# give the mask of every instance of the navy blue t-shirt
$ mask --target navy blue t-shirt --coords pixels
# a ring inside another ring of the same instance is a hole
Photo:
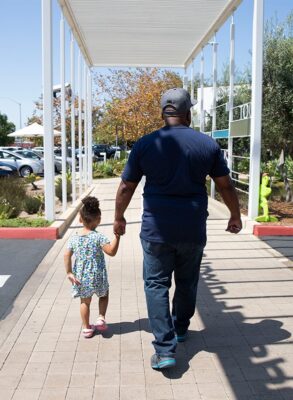
[[[132,150],[122,176],[123,181],[139,182],[145,174],[146,180],[144,191],[144,207],[140,237],[151,242],[168,243],[176,243],[187,242],[205,245],[206,241],[207,195],[205,183],[207,175],[214,177],[228,176],[229,171],[219,146],[212,138],[183,125],[171,127],[167,126],[143,137],[137,141]]]

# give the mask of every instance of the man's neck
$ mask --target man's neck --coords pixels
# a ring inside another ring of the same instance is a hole
[[[189,123],[185,120],[179,119],[181,118],[173,117],[168,117],[170,118],[166,118],[165,121],[166,126],[168,126],[173,127],[182,125],[188,127],[189,127]]]

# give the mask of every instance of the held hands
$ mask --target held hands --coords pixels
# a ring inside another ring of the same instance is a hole
[[[122,217],[122,218],[114,220],[114,227],[113,225],[114,234],[120,236],[125,234],[126,225],[126,221],[124,217]]]
[[[73,285],[81,285],[81,283],[75,276],[72,272],[68,272],[70,273],[67,273],[67,277]]]
[[[240,217],[231,217],[228,223],[228,225],[226,231],[227,231],[231,233],[237,234],[241,231],[242,227],[242,222]]]

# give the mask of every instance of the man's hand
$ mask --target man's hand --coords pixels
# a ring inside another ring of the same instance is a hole
[[[122,218],[114,220],[114,224],[113,228],[114,232],[115,235],[119,235],[120,236],[125,234],[126,226],[126,221],[124,217],[122,217]]]
[[[81,283],[75,276],[72,272],[69,272],[67,275],[67,277],[73,285],[81,285]]]
[[[228,223],[228,225],[226,231],[236,234],[240,232],[242,228],[242,222],[240,217],[231,217]]]

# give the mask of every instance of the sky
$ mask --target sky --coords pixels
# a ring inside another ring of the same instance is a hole
[[[32,115],[34,108],[34,101],[38,99],[42,91],[41,40],[41,0],[0,0],[0,13],[1,17],[0,32],[0,52],[1,56],[0,67],[0,112],[6,114],[9,120],[15,123],[17,130],[19,126],[19,107],[17,103],[21,103],[22,117],[22,126],[26,125],[27,119]],[[236,46],[235,55],[236,68],[240,71],[250,65],[251,59],[252,22],[253,0],[244,0],[235,13],[236,35],[235,42]],[[283,21],[293,8],[292,0],[264,0],[265,8],[265,20],[277,17],[279,21]],[[59,26],[60,12],[57,0],[53,0],[53,16],[54,36],[53,40],[54,62],[54,84],[59,84]],[[218,57],[219,72],[229,60],[229,19],[219,31],[216,39],[219,44]],[[212,57],[211,46],[206,46],[205,51],[205,76],[209,77],[211,73],[211,63]],[[69,61],[69,31],[67,27],[66,32],[66,56]],[[195,73],[199,71],[199,56],[194,62]],[[69,69],[67,65],[66,76],[69,81]],[[107,70],[103,68],[99,72],[107,74]],[[181,74],[183,70],[175,70]]]

